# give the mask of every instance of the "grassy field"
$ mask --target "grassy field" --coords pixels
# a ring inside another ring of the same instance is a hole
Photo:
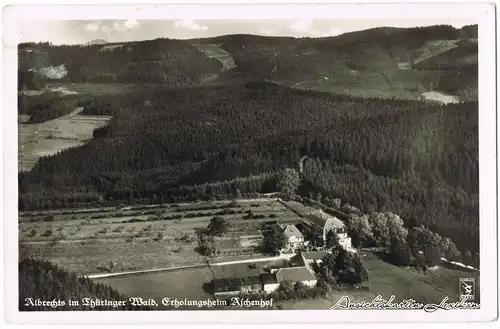
[[[370,280],[364,285],[370,287],[369,291],[360,290],[344,291],[331,291],[325,298],[319,299],[280,302],[276,303],[286,310],[311,309],[330,309],[342,296],[349,296],[351,302],[372,301],[378,294],[387,300],[394,294],[397,301],[411,298],[423,303],[433,303],[440,302],[445,296],[456,301],[459,297],[459,278],[475,277],[477,285],[479,279],[478,275],[464,270],[450,269],[442,265],[423,273],[413,269],[396,267],[385,262],[372,255],[364,256],[364,262],[370,272]],[[210,283],[213,278],[243,277],[262,274],[268,266],[279,265],[279,262],[258,262],[223,265],[202,266],[195,268],[143,274],[111,278],[96,279],[96,281],[107,284],[127,295],[159,299],[166,297],[174,298],[205,299],[212,297]]]
[[[330,292],[326,298],[314,300],[304,300],[292,302],[282,302],[283,309],[327,309],[334,305],[338,300],[344,296],[350,296],[351,302],[372,301],[378,294],[387,300],[393,295],[395,295],[396,300],[413,299],[419,302],[426,303],[433,303],[440,302],[444,297],[448,297],[452,300],[459,300],[459,278],[464,278],[475,277],[478,291],[479,274],[464,270],[452,269],[447,268],[441,265],[424,273],[411,268],[405,268],[397,267],[387,263],[372,255],[363,257],[363,261],[370,274],[370,279],[365,285],[370,287],[369,291]]]
[[[236,65],[234,59],[232,55],[221,48],[220,44],[204,43],[194,43],[193,45],[201,52],[205,54],[208,58],[214,58],[221,62],[223,66],[223,71],[227,71],[237,66]]]
[[[79,146],[83,144],[91,138],[94,130],[107,124],[111,117],[107,116],[94,116],[78,115],[84,108],[77,108],[69,114],[49,121],[37,124],[25,124],[30,117],[24,114],[18,118],[18,171],[28,171],[33,167],[40,157],[51,155],[66,149]],[[46,87],[46,90],[38,90],[21,92],[27,97],[40,95],[46,91],[58,91],[62,97],[69,95],[93,96],[122,93],[138,87],[138,85],[118,84],[63,83],[52,83]],[[147,88],[147,86],[139,86],[142,88]]]
[[[72,91],[85,95],[96,95],[111,94],[115,94],[127,91],[132,89],[139,88],[145,88],[144,84],[140,85],[134,84],[124,84],[102,83],[71,83],[66,82],[62,83],[53,83],[48,87],[57,88],[65,88]]]
[[[165,271],[154,273],[137,274],[117,277],[94,279],[94,281],[109,285],[124,294],[130,296],[136,296],[146,298],[152,298],[158,301],[164,297],[184,299],[185,298],[193,300],[213,299],[211,281],[215,278],[221,278],[244,277],[254,275],[260,275],[267,266],[279,264],[276,262],[256,262],[240,264],[202,266],[195,268]],[[248,266],[252,264],[256,266]]]
[[[28,171],[33,167],[40,157],[54,154],[68,148],[80,146],[86,141],[92,138],[93,131],[97,128],[106,125],[111,117],[107,116],[90,116],[78,115],[83,108],[78,108],[71,113],[65,116],[38,124],[19,124],[18,127],[18,171]]]
[[[176,298],[187,298],[193,300],[200,300],[212,297],[209,284],[213,278],[212,272],[208,266],[199,268],[187,269],[163,272],[134,275],[120,277],[110,278],[95,279],[95,281],[109,285],[124,294],[130,296],[139,296],[137,297],[160,299],[165,297]]]
[[[301,82],[295,85],[294,88],[305,89],[311,89],[319,91],[346,94],[357,97],[365,97],[388,98],[422,100],[422,93],[430,91],[431,82],[436,86],[445,71],[434,70],[396,69],[379,72],[353,74],[349,77],[343,77],[339,78],[333,77],[321,77],[315,80]]]
[[[217,215],[227,219],[232,231],[221,238],[221,249],[230,249],[255,246],[260,241],[258,228],[263,221],[275,220],[286,223],[300,219],[278,202],[261,200],[249,202],[241,201],[235,204],[228,202],[203,202],[173,206],[167,205],[151,210],[139,210],[128,207],[100,213],[58,213],[38,215],[33,214],[20,217],[19,222],[20,257],[30,256],[44,258],[69,270],[82,274],[104,273],[110,271],[110,260],[114,265],[111,271],[118,272],[169,267],[204,263],[206,259],[197,252],[197,231],[207,227],[211,218]],[[264,217],[257,219],[243,219],[249,210]],[[217,257],[217,261],[224,261],[224,257]]]

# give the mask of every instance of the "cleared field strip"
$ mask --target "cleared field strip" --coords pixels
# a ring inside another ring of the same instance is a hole
[[[222,44],[214,44],[194,43],[193,45],[201,52],[205,54],[208,58],[214,58],[220,62],[221,62],[223,66],[222,71],[227,71],[237,66],[236,65],[233,56],[220,47]]]
[[[52,155],[68,148],[80,146],[86,141],[92,138],[94,129],[104,126],[112,118],[109,116],[90,116],[78,115],[84,109],[80,107],[69,114],[65,116],[38,124],[19,124],[18,145],[18,171],[28,171],[34,166],[40,157]]]

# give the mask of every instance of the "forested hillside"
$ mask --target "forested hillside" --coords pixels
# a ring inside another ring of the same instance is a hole
[[[380,97],[418,98],[419,93],[433,89],[461,96],[464,99],[477,99],[477,45],[471,44],[477,37],[477,25],[457,29],[451,26],[441,25],[416,28],[395,28],[383,27],[343,34],[335,37],[311,38],[266,37],[251,35],[231,35],[208,39],[197,40],[197,42],[217,43],[234,57],[237,67],[232,70],[233,76],[238,74],[248,77],[274,80],[296,87],[370,97],[379,94],[373,91],[381,90],[389,81],[389,88],[380,93]],[[404,80],[392,79],[393,74],[398,71],[408,72]],[[344,88],[347,84],[352,88]]]
[[[96,300],[96,299],[112,301],[125,301],[129,299],[107,285],[96,283],[88,279],[79,277],[74,273],[70,273],[46,261],[31,259],[23,259],[19,264],[19,311],[55,311],[112,310],[139,310],[139,307],[131,306],[128,302],[125,307],[98,306],[93,308],[84,305],[81,301],[85,298]],[[41,301],[50,302],[59,300],[66,303],[64,306],[55,307],[47,306],[40,306],[36,304],[38,298]],[[74,301],[79,301],[81,306],[70,306],[68,302],[70,299]],[[34,304],[30,304],[30,299]]]
[[[81,96],[75,95],[62,96],[61,93],[55,92],[47,92],[40,95],[33,96],[19,95],[18,98],[18,114],[25,114],[30,116],[28,123],[39,123],[66,115],[75,109],[78,105],[82,104]]]
[[[442,235],[451,237],[461,249],[478,250],[478,115],[476,102],[443,106],[413,101],[352,98],[340,95],[296,90],[271,83],[251,82],[226,86],[156,89],[121,95],[102,96],[87,104],[84,113],[114,115],[108,126],[95,132],[95,138],[86,145],[40,160],[30,172],[19,174],[20,210],[69,207],[78,202],[100,202],[108,200],[123,200],[129,202],[142,198],[165,201],[202,198],[233,193],[239,188],[242,193],[273,190],[262,176],[247,180],[236,180],[229,184],[216,184],[208,188],[181,188],[211,181],[224,181],[253,174],[268,173],[284,167],[297,167],[300,157],[307,155],[304,168],[305,179],[312,184],[308,191],[339,198],[366,211],[389,211],[399,214],[407,224],[423,224]]]
[[[20,60],[20,67],[24,70],[35,67],[65,65],[69,73],[61,81],[100,83],[98,82],[140,83],[151,82],[175,86],[196,83],[200,82],[203,78],[219,71],[222,65],[217,60],[208,58],[184,40],[156,39],[154,40],[101,45],[67,45],[57,46],[47,43],[24,43],[19,45]]]

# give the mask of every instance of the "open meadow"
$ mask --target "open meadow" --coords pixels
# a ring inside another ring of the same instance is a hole
[[[344,296],[349,296],[351,302],[371,302],[377,295],[381,295],[385,300],[389,300],[393,294],[396,301],[411,299],[421,303],[439,303],[443,298],[447,297],[452,301],[459,301],[459,278],[475,278],[477,286],[479,282],[479,272],[473,272],[463,269],[454,269],[448,268],[446,264],[442,264],[436,267],[428,269],[424,272],[411,268],[398,267],[387,263],[372,254],[362,256],[364,264],[369,272],[369,280],[362,285],[369,287],[368,291],[361,289],[350,291],[332,291],[327,294],[326,298],[281,302],[283,309],[328,309],[334,305]]]
[[[192,268],[168,270],[159,272],[128,275],[123,276],[93,279],[94,281],[108,285],[126,295],[131,296],[140,296],[144,298],[152,298],[159,302],[163,297],[196,300],[200,300],[213,299],[213,289],[211,283],[213,279],[243,277],[262,274],[267,267],[275,265],[278,266],[282,261],[256,261],[254,262],[229,264],[223,265],[201,265],[198,267]]]
[[[18,171],[29,171],[35,165],[39,158],[55,154],[69,148],[76,147],[82,145],[93,137],[93,131],[97,128],[105,126],[111,118],[111,116],[81,115],[83,107],[75,107],[71,112],[66,115],[47,121],[40,123],[28,123],[30,116],[25,114],[19,114],[18,119]],[[61,98],[69,96],[83,99],[96,96],[123,93],[139,88],[147,88],[147,86],[141,85],[104,83],[59,83],[50,83],[44,90],[29,90],[20,92],[24,97],[39,96],[45,93],[58,93]]]
[[[197,300],[207,299],[211,297],[210,284],[213,277],[212,272],[208,266],[204,266],[197,268],[192,268],[170,271],[165,271],[154,273],[150,273],[98,279],[94,281],[108,285],[128,296],[139,296],[145,298],[153,298],[160,302],[160,299],[164,297]]]
[[[459,278],[473,277],[479,283],[479,273],[460,269],[449,269],[445,263],[424,272],[411,268],[397,267],[387,263],[370,253],[363,256],[363,260],[370,273],[370,280],[363,285],[369,289],[333,290],[324,298],[295,300],[291,301],[275,301],[275,304],[286,310],[311,309],[329,309],[343,297],[348,296],[351,302],[371,302],[378,294],[388,301],[394,294],[396,302],[411,298],[420,303],[438,303],[447,296],[451,301],[457,301],[459,297]],[[259,261],[251,262],[217,265],[201,265],[195,268],[179,269],[158,272],[94,279],[98,282],[106,284],[129,296],[140,296],[144,298],[153,298],[158,301],[164,297],[199,300],[213,298],[210,282],[215,278],[241,277],[262,274],[268,267],[279,266],[282,261]]]
[[[48,121],[40,123],[27,123],[31,116],[24,114],[19,115],[18,122],[18,171],[29,171],[35,165],[39,158],[55,154],[69,148],[76,147],[82,145],[93,137],[93,131],[97,128],[105,126],[111,118],[110,116],[98,116],[80,115],[84,107],[77,107],[68,114]],[[20,92],[26,97],[41,95],[46,92],[58,92],[61,98],[70,95],[75,95],[83,97],[94,96],[109,94],[115,94],[136,88],[137,86],[122,84],[101,84],[79,83],[52,83],[43,90],[33,90]]]
[[[56,119],[36,124],[29,124],[23,123],[18,125],[18,157],[19,171],[29,171],[36,163],[40,157],[52,155],[69,148],[82,145],[93,137],[93,132],[95,129],[106,125],[111,118],[110,116],[88,116],[79,114],[84,108],[79,107],[69,114]]]

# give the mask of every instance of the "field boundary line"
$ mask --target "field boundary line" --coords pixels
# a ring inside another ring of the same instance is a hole
[[[131,275],[138,274],[150,273],[166,271],[170,271],[186,269],[195,268],[201,268],[207,266],[207,264],[203,263],[198,264],[190,265],[171,267],[142,270],[122,272],[111,273],[107,273],[91,274],[81,276],[89,279],[102,278],[121,276]]]
[[[215,263],[210,263],[210,262],[191,265],[180,266],[164,268],[160,268],[143,270],[123,272],[111,273],[104,273],[83,275],[82,277],[93,279],[113,277],[124,276],[138,274],[152,273],[157,272],[171,271],[195,268],[200,268],[208,266],[210,270],[213,270],[210,266],[220,266],[233,264],[261,262],[279,260],[287,259],[291,258],[294,254],[283,254],[279,256],[240,260],[223,262]]]

